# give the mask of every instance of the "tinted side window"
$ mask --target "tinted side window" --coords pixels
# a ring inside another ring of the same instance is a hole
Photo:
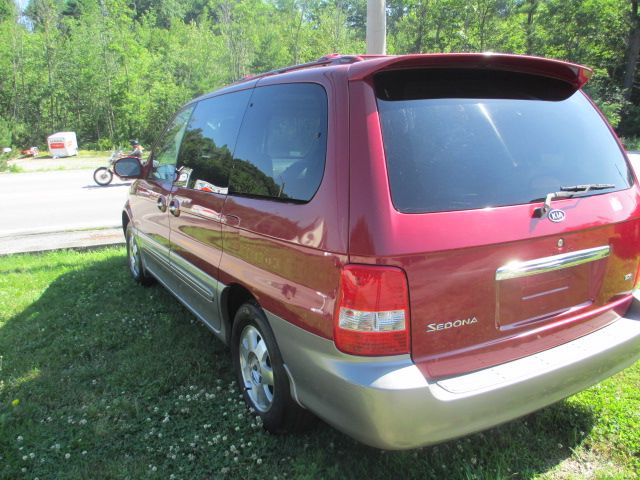
[[[185,133],[180,151],[178,162],[179,174],[176,185],[187,188],[210,192],[227,194],[229,178],[232,166],[232,154],[244,112],[251,94],[250,89],[207,99],[200,102],[195,109]]]
[[[316,84],[288,84],[255,88],[239,135],[234,157],[234,165],[231,177],[230,188],[231,193],[288,200],[307,201],[312,198],[319,186],[323,175],[326,152],[327,120],[327,97],[323,88]]]
[[[188,121],[193,110],[193,106],[189,106],[176,115],[160,138],[157,144],[152,158],[153,166],[150,177],[158,180],[173,181],[175,176],[176,164],[180,144]]]

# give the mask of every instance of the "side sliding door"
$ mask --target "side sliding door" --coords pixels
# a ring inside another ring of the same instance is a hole
[[[222,337],[219,303],[219,275],[218,270],[222,253],[221,215],[228,191],[230,174],[233,164],[233,152],[239,130],[252,90],[248,89],[203,99],[197,104],[184,135],[178,158],[176,179],[170,201],[171,223],[171,263],[174,271],[181,281],[177,294],[185,304],[192,311],[216,333]]]

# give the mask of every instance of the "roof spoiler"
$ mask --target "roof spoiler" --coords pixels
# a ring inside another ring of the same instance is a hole
[[[427,68],[464,68],[479,69],[483,68],[508,71],[552,78],[566,82],[577,90],[584,86],[592,75],[593,71],[587,67],[562,61],[529,56],[487,53],[459,53],[455,54],[420,54],[396,56],[373,57],[349,66],[349,80],[362,80],[374,74],[384,70]]]

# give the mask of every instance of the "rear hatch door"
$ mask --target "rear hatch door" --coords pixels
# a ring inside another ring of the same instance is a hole
[[[442,377],[484,368],[528,355],[572,340],[614,321],[629,305],[640,253],[637,191],[626,158],[610,128],[579,87],[579,81],[527,72],[487,68],[418,68],[385,70],[374,75],[373,81],[384,148],[390,196],[393,204],[383,249],[389,262],[406,270],[410,289],[412,357],[427,376]]]

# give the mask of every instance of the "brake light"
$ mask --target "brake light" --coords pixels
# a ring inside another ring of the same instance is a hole
[[[410,349],[409,324],[410,320],[408,288],[406,276],[403,270],[393,267],[381,266],[347,265],[342,270],[334,321],[334,341],[338,349],[346,353],[358,355],[373,356],[395,355],[409,353]]]

